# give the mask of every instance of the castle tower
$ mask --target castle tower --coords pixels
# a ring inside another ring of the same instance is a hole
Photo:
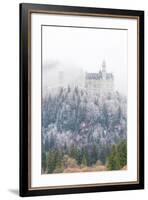
[[[106,64],[105,59],[102,64],[102,77],[104,81],[106,78]]]

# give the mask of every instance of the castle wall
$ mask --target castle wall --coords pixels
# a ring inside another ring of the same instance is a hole
[[[86,80],[85,82],[85,86],[87,90],[91,93],[95,93],[97,92],[104,93],[113,91],[114,87],[114,83],[113,80]]]

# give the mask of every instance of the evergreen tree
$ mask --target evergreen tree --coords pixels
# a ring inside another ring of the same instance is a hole
[[[55,167],[54,171],[55,173],[59,173],[63,172],[64,167],[63,164],[62,160],[63,156],[62,152],[57,150],[55,153]]]
[[[118,170],[125,166],[127,163],[127,145],[125,140],[121,141],[118,145],[114,145],[112,146],[112,150],[110,156],[108,158],[108,166],[107,166],[109,170]]]
[[[83,148],[82,147],[81,154],[81,164],[86,166],[90,165],[90,158],[89,160],[90,157],[88,153],[88,151],[87,147]]]
[[[46,153],[44,152],[42,152],[42,173],[44,173],[46,171],[47,165]]]
[[[126,165],[127,165],[127,144],[126,140],[122,140],[124,141],[121,141],[117,147],[117,150],[119,155],[118,158],[119,156],[119,160],[121,167],[122,167]]]
[[[118,155],[117,150],[117,149],[116,145],[113,145],[112,147],[112,151],[110,156],[109,157],[108,166],[107,166],[109,170],[116,170],[120,169],[120,164]]]
[[[81,164],[85,166],[87,166],[87,161],[85,153],[84,155],[83,153],[82,162]]]
[[[92,156],[90,156],[90,164],[95,164],[98,159],[98,150],[96,146],[97,145],[93,145],[91,153]]]
[[[99,151],[98,155],[99,153],[98,157],[100,161],[104,164],[106,164],[107,159],[111,152],[111,148],[109,144],[107,145],[108,144],[104,145],[101,145],[100,143],[99,147]]]
[[[54,170],[56,166],[56,157],[55,150],[49,150],[48,154],[47,157],[48,155],[47,162],[47,167],[48,173],[52,173]]]

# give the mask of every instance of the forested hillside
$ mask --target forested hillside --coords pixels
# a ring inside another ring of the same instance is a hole
[[[127,155],[126,139],[127,127],[127,105],[126,98],[117,92],[108,93],[103,95],[99,94],[93,95],[89,95],[86,90],[81,88],[68,86],[67,88],[59,88],[51,90],[48,96],[42,98],[42,173],[59,173],[66,172],[89,171],[97,171],[121,169],[126,165]]]

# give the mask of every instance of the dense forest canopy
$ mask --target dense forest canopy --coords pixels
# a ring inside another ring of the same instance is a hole
[[[90,95],[86,90],[78,87],[71,87],[69,86],[65,88],[63,87],[51,90],[48,96],[42,98],[42,173],[49,173],[70,172],[71,167],[76,169],[87,167],[86,171],[91,171],[92,167],[95,170],[113,170],[120,169],[126,165],[127,155],[127,147],[126,143],[127,131],[127,103],[126,98],[117,92]],[[98,169],[98,166],[103,167]]]

